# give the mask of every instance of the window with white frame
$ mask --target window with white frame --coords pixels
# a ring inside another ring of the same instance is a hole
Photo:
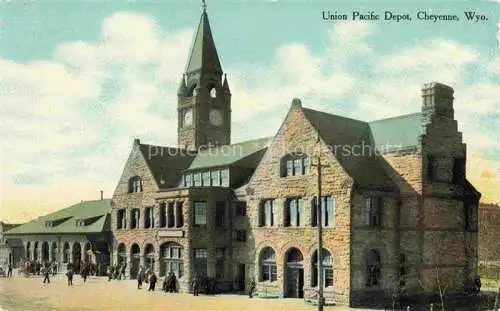
[[[301,199],[299,198],[290,198],[285,201],[285,214],[284,212],[285,217],[284,222],[285,226],[296,226],[296,227],[301,225],[301,216],[303,208],[303,204]]]
[[[383,202],[381,197],[371,196],[365,198],[365,206],[366,224],[372,227],[380,227],[381,225],[382,203]]]
[[[263,226],[270,227],[275,226],[275,217],[276,213],[275,208],[275,204],[273,199],[268,199],[263,201],[260,205],[259,222],[259,226]]]
[[[335,211],[335,201],[334,197],[330,196],[321,197],[321,211],[322,227],[334,227]],[[311,216],[311,226],[317,226],[318,220],[318,211],[317,196],[313,201],[312,205]]]
[[[276,258],[275,251],[270,247],[265,247],[261,252],[259,256],[259,260],[260,272],[259,277],[260,281],[268,281],[273,282],[277,280],[277,271]]]
[[[206,212],[207,202],[205,201],[195,201],[194,204],[194,209],[195,225],[206,225],[207,221],[207,214],[206,216],[207,210]]]

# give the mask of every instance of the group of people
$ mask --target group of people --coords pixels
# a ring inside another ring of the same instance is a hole
[[[149,268],[144,268],[142,265],[138,271],[137,278],[138,289],[141,289],[142,283],[149,283],[149,286],[148,291],[154,291],[157,280],[157,277],[155,273]]]
[[[175,273],[171,272],[169,272],[165,277],[163,281],[163,284],[162,289],[164,292],[175,293],[177,292],[177,279]]]
[[[48,273],[54,275],[57,273],[58,267],[58,263],[55,261],[49,262],[51,261],[45,261],[43,262],[39,260],[29,260],[20,263],[20,268],[19,272],[25,275],[26,277],[30,275],[39,275],[42,273]],[[12,267],[10,264],[10,270]]]
[[[110,281],[113,279],[117,280],[121,280],[123,275],[123,278],[125,278],[126,263],[124,261],[122,264],[112,265],[113,266],[108,266],[107,271],[108,281]]]

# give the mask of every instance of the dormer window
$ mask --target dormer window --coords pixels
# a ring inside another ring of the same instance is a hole
[[[140,177],[138,176],[133,176],[129,181],[129,193],[137,193],[142,192],[142,182]]]
[[[80,227],[85,226],[85,221],[82,219],[76,219],[75,221],[75,225],[76,227]]]
[[[45,221],[45,227],[48,228],[52,228],[53,226],[53,222],[51,221]]]
[[[308,157],[303,154],[297,154],[295,155],[288,155],[282,158],[281,163],[281,177],[300,175],[304,175],[307,174],[309,164]]]

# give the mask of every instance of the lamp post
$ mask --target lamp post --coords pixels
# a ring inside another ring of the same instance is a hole
[[[323,247],[322,224],[322,202],[321,198],[322,194],[322,167],[321,160],[320,137],[318,132],[317,143],[317,156],[316,154],[317,163],[311,165],[317,167],[317,198],[316,202],[317,210],[317,224],[318,246],[317,255],[318,263],[317,261],[318,273],[318,311],[323,311],[323,306],[324,302],[323,293],[324,282],[323,273]]]

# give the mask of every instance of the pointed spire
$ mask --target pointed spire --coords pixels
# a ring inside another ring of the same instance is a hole
[[[202,13],[188,60],[185,72],[188,74],[199,70],[212,72],[222,74],[222,70],[215,44],[213,39],[208,17],[206,10],[206,5],[203,0],[203,13]]]
[[[228,75],[224,74],[224,79],[222,88],[224,88],[222,89],[228,93],[230,93],[230,89],[228,83],[227,76]]]
[[[180,95],[185,95],[186,93],[187,87],[185,77],[185,75],[183,75],[181,81],[180,81],[177,94]]]

